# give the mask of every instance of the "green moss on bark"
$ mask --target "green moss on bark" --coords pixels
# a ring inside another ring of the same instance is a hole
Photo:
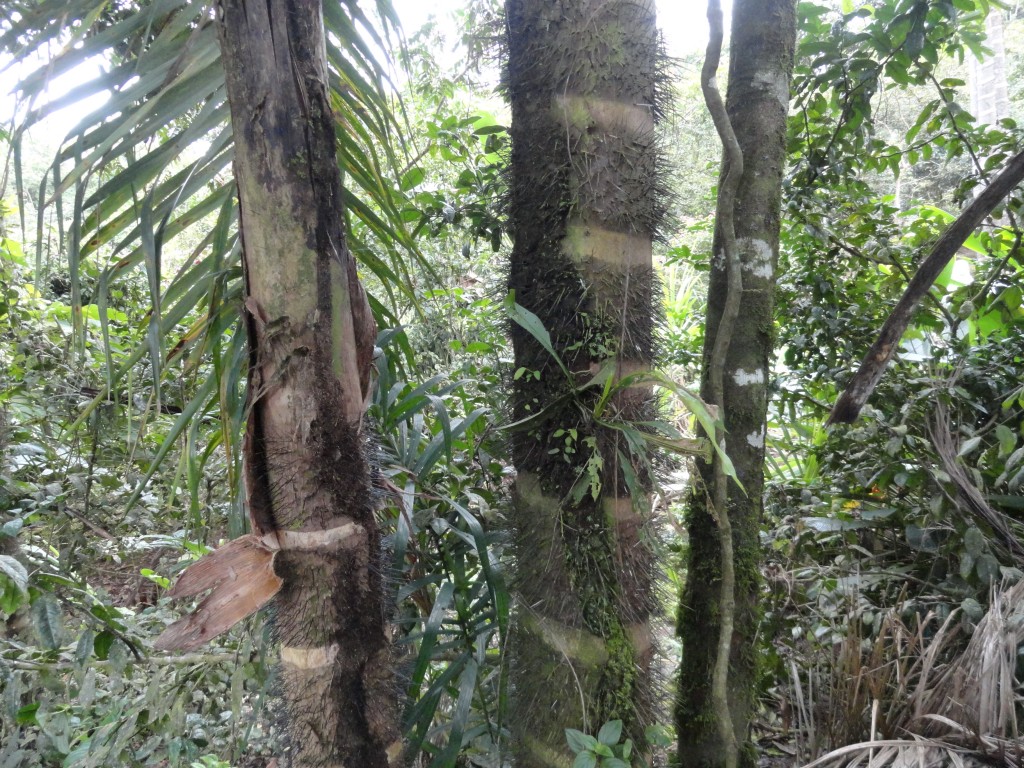
[[[748,734],[757,677],[757,634],[760,556],[759,534],[764,476],[764,441],[748,437],[764,435],[773,338],[772,322],[787,106],[775,91],[765,88],[763,83],[789,83],[795,37],[795,3],[791,0],[735,0],[727,109],[744,157],[744,170],[735,207],[735,227],[743,269],[743,299],[725,364],[723,393],[728,451],[746,493],[730,488],[728,506],[733,535],[736,583],[736,615],[730,658],[729,703],[736,737],[741,746],[741,766],[753,766]],[[720,587],[718,530],[709,512],[702,487],[688,499],[687,522],[690,537],[685,587],[678,615],[678,634],[684,646],[676,713],[679,764],[688,768],[720,768],[724,753],[710,704],[710,678],[717,650],[718,604]],[[702,394],[708,396],[708,360],[715,340],[726,291],[725,272],[715,267],[710,277]],[[737,381],[732,375],[736,371],[763,372],[762,381]],[[713,480],[709,466],[698,467],[703,487],[711,487]],[[716,236],[716,253],[721,239]]]
[[[650,654],[634,648],[629,629],[649,620],[653,608],[650,548],[640,535],[642,525],[622,526],[605,514],[604,500],[626,493],[618,437],[592,417],[598,393],[580,388],[603,364],[625,361],[635,370],[649,365],[653,352],[653,285],[649,247],[662,212],[661,177],[648,106],[658,102],[659,53],[652,9],[621,0],[595,5],[584,0],[508,0],[509,60],[506,83],[513,108],[510,219],[515,241],[508,281],[519,303],[539,316],[570,373],[569,380],[530,334],[515,326],[510,328],[517,367],[540,371],[540,378],[522,377],[513,383],[513,419],[533,419],[512,437],[514,460],[519,473],[513,524],[517,563],[515,583],[520,611],[600,640],[605,660],[597,668],[550,648],[526,647],[533,639],[514,629],[512,653],[514,734],[521,745],[517,766],[540,765],[538,753],[566,755],[564,727],[598,729],[607,719],[622,719],[630,736],[640,740],[649,721]],[[615,408],[625,421],[647,418],[647,402],[631,395],[616,399]],[[577,436],[574,452],[566,451],[564,434],[572,429]],[[631,472],[647,484],[647,474],[638,466]]]

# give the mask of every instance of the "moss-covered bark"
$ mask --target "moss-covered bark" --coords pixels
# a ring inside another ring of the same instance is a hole
[[[785,135],[795,35],[795,3],[791,0],[735,0],[733,14],[727,110],[743,154],[744,168],[734,209],[737,244],[742,264],[743,293],[722,375],[727,449],[746,492],[731,484],[727,506],[734,541],[736,610],[729,678],[729,700],[737,741],[746,746],[740,765],[755,765],[748,738],[757,670],[755,639],[758,619],[759,547],[768,384],[773,340],[773,306],[779,235],[781,184],[785,163]],[[717,525],[708,511],[707,489],[715,485],[711,466],[700,465],[700,479],[690,498],[687,519],[690,538],[686,584],[677,620],[684,653],[676,712],[680,764],[689,768],[723,766],[725,753],[711,706],[711,679],[717,651],[718,606],[720,597],[720,548]],[[702,393],[709,397],[710,362],[727,289],[720,237],[717,232],[709,292]]]
[[[283,581],[276,612],[293,766],[383,768],[399,744],[390,673],[388,630],[378,567],[379,541],[371,502],[369,470],[360,433],[375,330],[344,233],[340,174],[335,154],[335,129],[328,98],[322,11],[318,0],[222,0],[218,18],[234,138],[250,349],[250,408],[245,451],[248,504],[256,532],[275,537],[280,546],[274,565]]]
[[[570,765],[563,729],[570,727],[596,731],[606,720],[623,719],[630,735],[639,740],[651,715],[651,646],[649,622],[654,609],[648,506],[649,473],[619,432],[599,424],[593,413],[599,388],[580,388],[607,364],[616,379],[650,368],[653,350],[651,241],[662,211],[655,132],[659,62],[653,2],[570,0],[508,0],[508,91],[512,106],[511,221],[515,243],[508,280],[517,302],[537,315],[550,333],[555,350],[571,372],[568,377],[530,334],[515,325],[511,329],[516,365],[530,372],[514,381],[513,416],[523,425],[512,436],[517,471],[514,517],[518,619],[512,638],[513,718],[518,766]],[[650,389],[640,386],[619,391],[605,416],[624,424],[644,418],[650,409]]]

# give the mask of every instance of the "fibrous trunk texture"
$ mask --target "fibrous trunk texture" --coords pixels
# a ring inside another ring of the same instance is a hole
[[[218,19],[234,137],[250,350],[250,407],[245,452],[248,504],[256,533],[275,542],[274,568],[283,581],[277,600],[276,617],[293,766],[383,768],[398,742],[390,672],[389,635],[378,566],[379,542],[370,495],[370,475],[360,431],[375,329],[345,238],[339,169],[335,154],[336,130],[329,99],[320,0],[222,0]]]
[[[515,358],[513,455],[517,471],[513,520],[518,620],[512,636],[513,724],[517,767],[571,765],[563,729],[570,727],[595,733],[608,720],[622,719],[628,735],[642,743],[644,725],[651,723],[652,615],[655,610],[649,503],[650,474],[643,440],[628,440],[619,428],[649,417],[651,393],[647,383],[621,387],[603,410],[596,404],[603,387],[583,387],[603,370],[615,381],[650,370],[653,351],[652,240],[662,212],[655,130],[659,52],[653,0],[507,0],[508,50],[507,85],[512,107],[511,223],[514,239],[509,282],[517,303],[539,316],[568,374],[531,334],[518,324],[511,327]]]
[[[779,238],[781,183],[786,160],[785,140],[795,36],[795,3],[791,0],[735,0],[733,7],[727,110],[743,155],[743,170],[734,207],[736,244],[741,262],[742,282],[741,302],[722,372],[722,393],[728,453],[746,492],[731,483],[726,504],[734,543],[735,611],[728,684],[728,700],[737,742],[744,746],[740,765],[755,765],[748,735],[756,678],[756,638],[760,556],[759,545],[769,373],[773,339],[773,307]],[[723,766],[728,752],[713,712],[711,688],[717,650],[721,588],[721,551],[716,522],[709,509],[707,489],[714,488],[713,466],[698,461],[700,476],[690,497],[688,513],[689,545],[685,586],[677,624],[684,649],[676,714],[680,765],[695,768]],[[727,292],[727,278],[720,231],[716,233],[709,294],[701,396],[712,398],[710,364]]]

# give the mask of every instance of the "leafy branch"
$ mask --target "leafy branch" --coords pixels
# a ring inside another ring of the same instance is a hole
[[[859,368],[836,402],[828,419],[828,423],[851,423],[855,421],[864,405],[880,381],[889,362],[893,357],[918,305],[946,266],[970,235],[981,223],[1024,179],[1024,150],[1015,155],[992,181],[944,231],[906,288],[904,293],[884,324],[877,338],[863,359]]]

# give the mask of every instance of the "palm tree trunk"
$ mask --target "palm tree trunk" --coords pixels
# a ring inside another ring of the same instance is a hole
[[[238,189],[250,350],[250,412],[246,434],[247,495],[255,529],[275,536],[280,548],[273,561],[283,584],[277,600],[276,627],[281,646],[282,676],[295,766],[353,766],[383,768],[399,743],[390,670],[389,638],[379,567],[379,541],[370,494],[370,473],[360,429],[376,330],[345,239],[339,166],[335,155],[336,129],[328,96],[322,13],[319,0],[224,0],[220,6],[219,30],[236,147],[234,163]]]
[[[515,242],[508,281],[517,302],[540,319],[565,370],[524,326],[511,327],[515,358],[513,454],[517,472],[513,518],[518,616],[512,639],[513,717],[517,766],[570,765],[563,729],[570,727],[595,732],[605,721],[622,719],[628,736],[642,742],[644,726],[652,722],[650,619],[654,610],[649,502],[650,476],[643,440],[629,442],[618,428],[646,418],[651,409],[649,385],[622,386],[602,412],[598,402],[602,387],[580,388],[600,371],[609,370],[612,382],[651,369],[653,340],[652,239],[662,213],[655,131],[659,53],[653,1],[509,0],[506,4],[509,53],[507,80],[512,109],[511,225]]]
[[[734,0],[727,111],[743,155],[743,169],[734,206],[735,232],[742,277],[741,302],[725,360],[722,394],[728,454],[745,489],[729,484],[727,508],[732,530],[735,573],[735,611],[727,694],[737,743],[742,747],[740,766],[756,765],[748,737],[756,684],[760,552],[759,547],[769,375],[773,346],[775,271],[778,256],[782,175],[786,164],[785,140],[795,37],[795,0]],[[698,461],[700,476],[692,493],[688,513],[689,544],[684,595],[679,609],[678,630],[684,648],[676,713],[680,765],[692,768],[725,766],[727,750],[712,709],[712,673],[717,655],[721,583],[721,550],[716,522],[710,512],[707,490],[715,485],[713,466]],[[726,261],[720,257],[722,234],[717,232],[710,281],[701,396],[712,399],[709,365],[727,295]]]

